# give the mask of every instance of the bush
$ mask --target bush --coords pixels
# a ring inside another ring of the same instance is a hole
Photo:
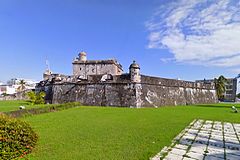
[[[29,124],[23,121],[13,118],[7,116],[2,114],[0,114],[0,159],[5,160],[22,158],[23,157],[27,154],[31,152],[33,148],[36,144],[38,137],[36,133],[34,132]]]
[[[6,93],[2,93],[2,96],[8,96],[8,94]]]
[[[26,94],[29,99],[29,100],[32,105],[35,104],[44,104],[45,103],[44,98],[46,94],[43,92],[36,93],[32,91],[28,92]]]
[[[77,107],[81,105],[79,102],[67,102],[69,103],[60,104],[56,104],[46,105],[43,107],[38,107],[36,106],[35,108],[20,110],[13,111],[7,112],[4,113],[12,117],[19,117],[31,115],[38,114],[46,113],[51,112],[58,111],[71,108]]]

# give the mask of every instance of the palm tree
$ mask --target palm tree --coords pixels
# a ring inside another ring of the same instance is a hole
[[[223,100],[224,98],[224,94],[226,90],[226,87],[225,86],[227,82],[227,79],[222,75],[220,76],[218,77],[220,78],[215,78],[214,81],[216,90],[217,96],[219,100]]]
[[[19,81],[19,85],[20,85],[18,88],[19,91],[22,91],[26,89],[26,84],[25,79],[24,81],[23,79]]]

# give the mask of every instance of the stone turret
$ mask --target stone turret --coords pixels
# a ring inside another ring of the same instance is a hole
[[[129,70],[130,75],[131,79],[131,82],[138,83],[142,82],[141,81],[140,68],[140,66],[135,62],[137,61],[132,61],[134,62],[130,65]]]
[[[46,60],[46,69],[44,73],[43,74],[43,79],[46,80],[50,79],[51,75],[52,75],[52,71],[50,70],[50,66],[48,60]]]
[[[51,77],[52,73],[49,69],[45,69],[47,70],[43,73],[43,79],[46,80],[47,80]]]
[[[87,61],[86,52],[83,52],[83,51],[79,53],[79,60],[82,61]]]

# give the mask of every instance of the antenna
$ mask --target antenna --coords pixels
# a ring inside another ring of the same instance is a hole
[[[45,61],[46,65],[46,68],[49,72],[50,70],[50,65],[48,59],[46,57],[46,63]]]

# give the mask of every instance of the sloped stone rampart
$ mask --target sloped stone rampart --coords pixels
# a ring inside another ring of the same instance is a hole
[[[123,75],[115,75],[110,79],[105,81],[101,81],[102,77],[101,75],[93,76],[88,76],[87,80],[74,81],[74,79],[71,81],[54,81],[42,83],[43,85],[38,84],[37,91],[43,90],[47,93],[46,97],[46,101],[50,103],[80,102],[85,105],[106,106],[111,106],[134,107],[140,108],[141,107],[156,107],[163,106],[184,105],[197,104],[216,103],[217,101],[215,89],[213,84],[206,84],[177,80],[146,76],[142,75],[140,83],[135,83],[131,82],[130,77],[127,73]]]

